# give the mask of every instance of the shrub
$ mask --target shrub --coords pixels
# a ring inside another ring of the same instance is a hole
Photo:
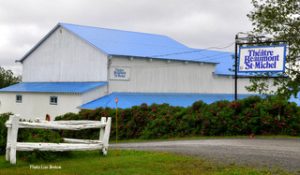
[[[214,136],[259,134],[270,135],[268,134],[300,135],[300,109],[295,103],[291,103],[278,97],[270,97],[262,98],[258,96],[252,96],[241,100],[229,102],[230,101],[219,101],[211,104],[207,104],[202,101],[195,102],[192,106],[187,108],[170,106],[167,104],[154,104],[149,106],[145,104],[126,109],[119,109],[118,114],[118,121],[119,139],[133,139],[138,138],[149,139],[175,137],[190,136]],[[59,120],[75,120],[79,119],[100,120],[101,117],[113,117],[111,139],[115,139],[115,109],[103,108],[99,108],[95,110],[83,110],[76,114],[67,114],[56,118]],[[63,132],[62,137],[85,138],[92,138],[97,139],[99,136],[99,130],[85,130],[76,132]]]
[[[5,123],[8,119],[10,114],[8,113],[4,113],[6,114],[0,114],[0,155],[1,155],[5,154],[6,146],[7,128],[6,130]]]
[[[42,129],[20,129],[19,131],[18,138],[18,142],[43,142],[58,143],[63,142],[63,140],[60,136],[59,132],[57,131]],[[35,150],[35,151],[24,152],[18,151],[17,154],[18,158],[29,162],[33,162],[41,160],[46,161],[56,161],[61,158],[70,155],[70,152],[59,152],[43,151],[39,151]]]

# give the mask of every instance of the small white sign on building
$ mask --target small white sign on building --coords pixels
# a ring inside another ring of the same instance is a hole
[[[128,67],[111,67],[110,72],[110,79],[113,80],[129,80],[130,76],[130,68]]]
[[[238,72],[284,72],[285,68],[286,50],[286,45],[276,45],[272,46],[252,46],[240,47],[239,53],[238,66]]]

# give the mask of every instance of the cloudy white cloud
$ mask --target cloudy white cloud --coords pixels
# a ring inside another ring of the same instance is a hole
[[[20,65],[16,65],[14,61],[22,56],[48,32],[59,22],[65,22],[86,25],[120,29],[126,30],[161,34],[169,36],[191,47],[198,48],[206,48],[214,46],[224,46],[234,41],[234,35],[240,31],[247,31],[251,30],[251,24],[246,16],[252,8],[249,0],[164,0],[157,1],[151,0],[50,0],[0,0],[0,65],[9,68],[20,74]],[[227,51],[233,51],[232,48],[227,48]]]

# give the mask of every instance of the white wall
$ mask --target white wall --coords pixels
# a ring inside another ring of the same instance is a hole
[[[71,81],[75,82],[86,81],[107,81],[107,56],[101,53],[100,51],[74,35],[68,31],[62,28],[59,28],[33,52],[24,60],[23,64],[23,68],[22,81],[27,82],[61,82],[65,81],[67,82]]]
[[[107,86],[103,86],[98,88],[97,88],[87,92],[81,95],[81,104],[84,104],[88,102],[92,101],[101,97],[105,95],[107,95],[108,91]]]
[[[113,57],[110,61],[110,69],[113,67],[124,67],[130,71],[130,75],[129,80],[109,80],[109,92],[169,92],[200,93],[234,93],[234,80],[232,77],[224,76],[217,76],[213,75],[215,68],[215,64],[188,63],[172,61],[168,63],[167,61],[157,60],[154,59],[151,61],[143,59],[137,59],[119,58]],[[249,78],[238,79],[238,93],[249,93],[244,87],[249,84]],[[109,74],[112,74],[109,69]]]
[[[20,114],[21,118],[32,119],[40,118],[41,119],[45,119],[46,114],[49,114],[53,120],[55,116],[61,115],[67,112],[78,112],[77,107],[81,105],[81,96],[74,94],[65,94],[43,93],[17,93],[23,96],[23,100],[22,98],[22,103],[16,103],[16,93],[0,93],[0,99],[1,103],[0,108],[0,113],[12,112],[13,113]],[[58,105],[50,105],[50,96],[58,96]]]

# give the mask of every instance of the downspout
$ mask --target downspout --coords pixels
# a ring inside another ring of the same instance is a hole
[[[111,83],[109,81],[110,73],[110,69],[112,61],[112,57],[113,56],[109,55],[107,57],[107,89],[106,94],[109,94],[110,92],[109,86],[110,87],[109,85]]]

